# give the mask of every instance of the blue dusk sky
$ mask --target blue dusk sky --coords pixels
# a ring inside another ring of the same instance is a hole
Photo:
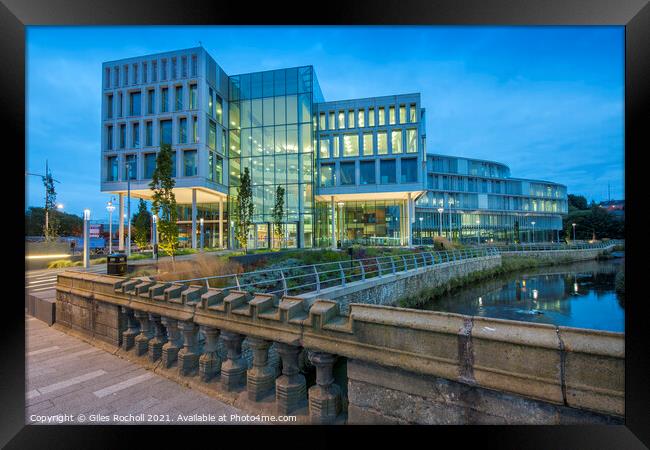
[[[54,177],[62,183],[56,185],[58,199],[69,213],[80,214],[85,207],[92,209],[94,219],[104,219],[109,195],[100,193],[100,156],[101,62],[197,46],[199,41],[229,75],[301,65],[314,65],[326,101],[419,92],[427,114],[427,152],[500,161],[510,166],[512,176],[554,181],[567,185],[570,192],[598,201],[607,200],[609,183],[612,198],[624,198],[624,27],[263,27],[179,26],[45,27],[31,26],[27,28],[27,171],[43,174],[47,158]],[[43,206],[44,189],[40,178],[26,177],[26,206]]]

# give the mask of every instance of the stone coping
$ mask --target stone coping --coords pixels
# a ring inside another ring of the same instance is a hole
[[[557,404],[618,416],[624,416],[624,334],[609,332],[461,315],[449,313],[364,304],[351,304],[349,316],[340,314],[338,302],[318,299],[309,307],[305,299],[294,297],[278,298],[268,294],[259,294],[169,283],[158,283],[145,278],[129,279],[113,276],[66,271],[58,276],[57,295],[67,293],[92,301],[108,303],[249,336],[305,347],[311,350],[331,353],[354,359],[520,395]]]

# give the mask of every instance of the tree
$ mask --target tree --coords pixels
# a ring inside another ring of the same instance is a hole
[[[252,200],[252,193],[249,169],[246,166],[240,180],[240,185],[238,189],[237,198],[235,208],[235,218],[236,222],[235,237],[241,247],[247,252],[248,236],[249,229],[252,224],[252,218],[254,210],[254,206]]]
[[[514,223],[514,242],[515,244],[519,243],[519,238],[520,234],[519,223],[520,222],[516,221]]]
[[[589,209],[586,197],[580,195],[568,194],[567,198],[568,208],[569,211],[576,210],[585,210]]]
[[[144,200],[140,198],[138,206],[138,211],[134,214],[132,222],[133,224],[133,236],[135,242],[140,249],[147,247],[150,239],[151,216],[147,210],[147,206]]]
[[[54,233],[64,236],[80,236],[83,230],[83,219],[77,215],[65,213],[57,210],[49,211],[49,220],[51,228],[55,224]],[[45,209],[41,207],[29,207],[25,213],[25,236],[40,236],[44,230],[45,218]]]
[[[159,218],[157,226],[159,237],[158,244],[160,248],[174,259],[175,253],[178,247],[178,231],[177,220],[178,214],[174,192],[175,181],[172,176],[172,152],[170,144],[162,144],[156,159],[156,167],[152,176],[152,180],[149,185],[153,192],[152,201],[152,213],[157,215]]]
[[[275,203],[274,207],[272,211],[273,225],[273,230],[276,237],[280,243],[280,247],[284,246],[283,245],[283,230],[284,208],[284,203],[285,189],[279,184],[276,189],[275,198]]]
[[[46,174],[42,178],[45,189],[45,215],[46,217],[43,230],[46,241],[53,239],[56,236],[57,222],[55,215],[50,215],[49,212],[55,210],[56,198],[56,193],[54,185],[54,180],[49,170],[46,165]]]

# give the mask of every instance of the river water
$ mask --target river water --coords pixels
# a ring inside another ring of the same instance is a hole
[[[422,308],[424,309],[495,318],[619,332],[624,332],[624,297],[615,293],[614,280],[617,272],[623,269],[624,257],[600,261],[588,261],[526,270],[505,275],[499,278],[477,283],[448,295],[432,299]]]

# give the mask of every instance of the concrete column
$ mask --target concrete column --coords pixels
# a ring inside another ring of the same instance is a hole
[[[337,249],[336,234],[335,210],[336,206],[334,199],[334,196],[331,196],[331,233],[332,249],[335,250]]]
[[[197,219],[196,196],[196,189],[192,189],[192,232],[191,230],[192,236],[192,248],[195,249],[197,248],[197,240],[196,236],[197,228]]]
[[[328,353],[318,352],[309,352],[309,360],[316,368],[316,385],[312,386],[308,391],[309,405],[309,413],[312,423],[323,424],[328,424],[334,422],[341,410],[341,390],[339,386],[334,384],[333,367],[336,360],[336,356]]]
[[[124,240],[125,242],[124,235],[124,194],[119,192],[119,245],[118,247],[119,251],[124,251]]]
[[[301,350],[301,347],[282,343],[277,343],[277,349],[282,361],[282,375],[276,379],[276,401],[277,413],[285,415],[299,408],[303,404],[306,399],[306,381],[304,376],[299,372],[298,365],[298,357]]]
[[[248,398],[253,401],[258,401],[270,393],[274,387],[275,373],[274,369],[268,364],[268,353],[271,342],[262,339],[249,337],[247,342],[253,353],[253,363],[251,368],[247,372],[247,388]]]
[[[211,327],[202,327],[202,330],[205,337],[204,351],[199,360],[199,374],[202,381],[207,382],[209,381],[218,374],[221,368],[221,360],[217,353],[217,341],[220,333],[219,329]]]
[[[219,221],[218,225],[219,243],[219,247],[223,249],[223,226],[224,222],[223,209],[223,200],[219,200]]]
[[[166,327],[168,340],[162,347],[162,363],[165,368],[169,368],[177,359],[178,353],[182,345],[182,338],[181,338],[177,320],[166,317],[162,317],[161,320],[162,324]]]
[[[241,350],[242,342],[245,336],[232,332],[223,332],[222,337],[227,350],[227,360],[222,364],[221,371],[221,379],[223,388],[227,391],[234,391],[245,383],[247,367],[246,363],[242,356]]]
[[[413,245],[413,237],[411,231],[411,224],[412,220],[411,213],[411,204],[413,201],[411,198],[411,194],[410,191],[406,200],[406,245],[410,246]]]

